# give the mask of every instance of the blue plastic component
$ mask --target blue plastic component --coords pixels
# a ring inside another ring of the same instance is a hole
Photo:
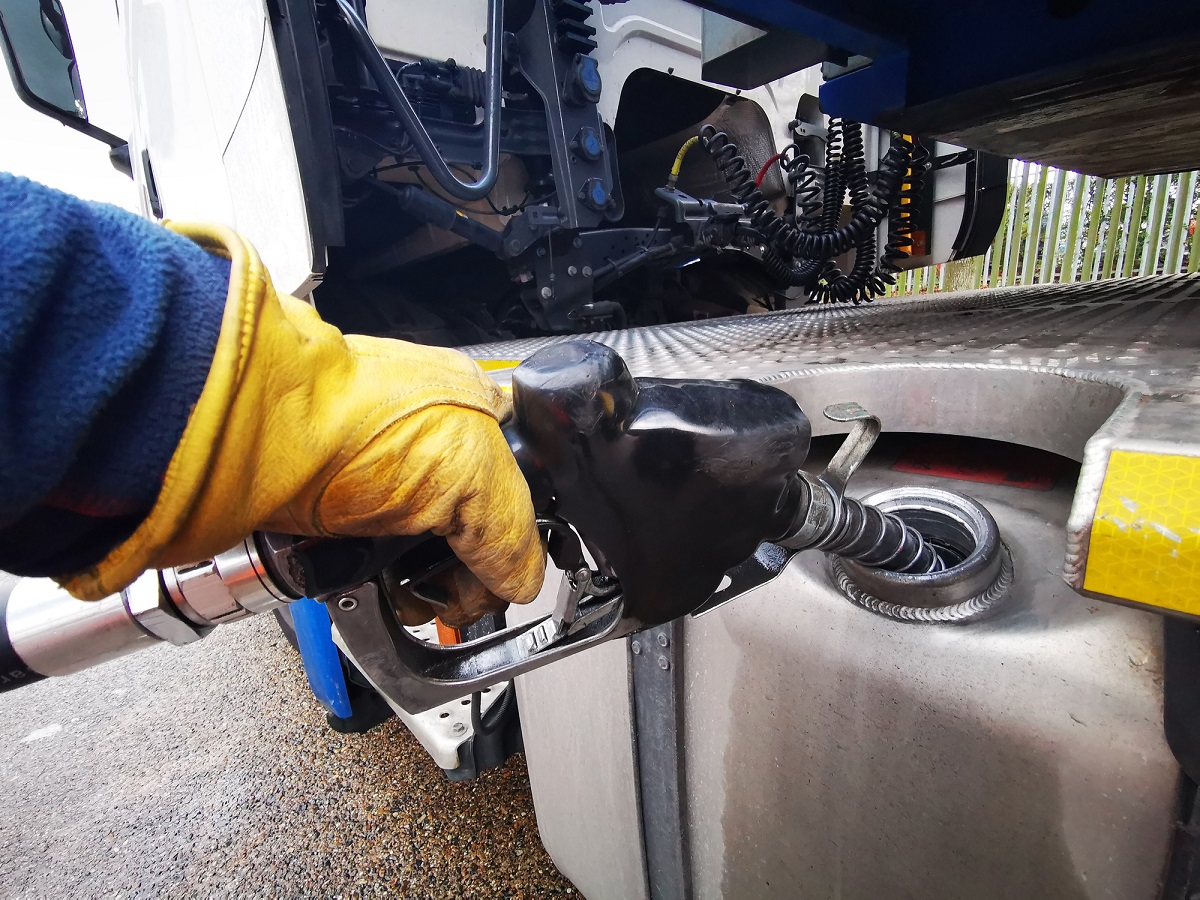
[[[307,598],[300,598],[289,605],[295,632],[305,671],[311,690],[324,707],[336,716],[345,719],[353,714],[340,656],[332,637],[330,617],[324,605]]]
[[[918,7],[889,0],[707,0],[705,7],[757,26],[793,30],[854,55],[869,57],[873,62],[830,80],[820,88],[822,111],[867,122],[877,119],[896,120],[896,114],[1018,79],[1081,77],[1150,47],[1185,56],[1200,38],[1200,21],[1196,0],[1147,0],[1134,4],[1121,0],[1012,0],[964,3],[959,0],[928,0]]]
[[[585,126],[581,131],[581,138],[580,145],[585,157],[591,160],[596,160],[603,154],[603,147],[598,134],[595,129]]]
[[[599,94],[602,88],[602,84],[598,67],[596,61],[590,57],[584,56],[581,61],[580,70],[580,79],[584,89],[590,93]]]

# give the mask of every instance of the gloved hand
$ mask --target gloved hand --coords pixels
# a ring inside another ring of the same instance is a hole
[[[228,228],[175,225],[170,226],[212,252],[231,258],[230,284],[220,334],[206,383],[168,467],[155,507],[133,535],[93,568],[63,582],[74,595],[93,600],[123,588],[147,568],[162,568],[208,558],[258,529],[319,536],[368,536],[432,532],[442,535],[475,576],[458,575],[444,620],[462,625],[503,601],[527,602],[537,595],[544,576],[544,555],[528,490],[498,425],[510,412],[507,398],[473,361],[456,351],[342,333],[321,320],[312,306],[289,296],[277,296],[254,249]]]

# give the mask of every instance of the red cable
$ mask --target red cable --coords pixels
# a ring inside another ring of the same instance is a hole
[[[767,160],[759,171],[755,181],[755,188],[760,187],[770,167],[782,157],[782,153],[776,153]]]

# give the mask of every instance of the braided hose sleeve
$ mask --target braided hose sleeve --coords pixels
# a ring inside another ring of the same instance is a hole
[[[935,547],[927,542],[918,531],[906,524],[897,516],[842,494],[824,480],[805,476],[804,483],[808,489],[807,502],[803,504],[790,534],[775,543],[790,549],[817,549],[856,561],[865,566],[907,574],[928,574],[945,569],[945,563]]]

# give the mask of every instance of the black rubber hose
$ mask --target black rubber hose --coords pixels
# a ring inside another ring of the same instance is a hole
[[[487,737],[493,734],[502,726],[512,702],[513,687],[509,686],[505,690],[499,701],[490,708],[487,713],[490,722],[485,723],[481,714],[481,702],[482,694],[478,692],[473,693],[471,697],[471,719],[474,736]]]
[[[658,259],[672,255],[678,251],[676,244],[670,242],[650,247],[639,247],[628,255],[609,262],[595,269],[593,276],[594,285],[598,288],[627,274],[640,266]]]
[[[16,652],[9,639],[7,623],[7,610],[10,595],[19,578],[5,574],[3,578],[5,583],[0,583],[0,693],[10,691],[43,680],[46,676],[31,669]]]
[[[872,231],[863,233],[854,246],[854,261],[849,272],[845,274],[832,265],[824,274],[824,278],[813,293],[815,299],[821,302],[848,302],[857,303],[869,301],[883,290],[883,282],[876,275],[876,234]],[[856,211],[864,207],[869,199],[869,185],[865,168],[865,150],[860,123],[837,119],[844,142],[839,168],[840,179],[849,191],[851,208]],[[840,214],[841,196],[834,198]]]
[[[820,230],[823,203],[821,187],[818,183],[817,174],[811,166],[811,161],[807,155],[798,154],[786,164],[787,177],[793,188],[795,214],[797,226],[806,231]]]
[[[846,166],[845,121],[839,117],[832,117],[829,122],[826,146],[825,177],[822,189],[823,201],[819,229],[807,229],[805,233],[831,233],[839,227],[846,185]]]
[[[789,148],[796,148],[794,156],[786,153],[784,168],[793,190],[796,227],[807,233],[818,233],[823,230],[831,202],[823,197],[822,187],[817,182],[817,174],[812,167],[810,158],[792,144]],[[769,275],[779,284],[786,287],[798,286],[810,291],[828,264],[823,259],[804,259],[794,263],[785,259],[771,246],[763,247],[762,261]],[[831,120],[827,145],[831,156],[836,157],[840,151],[840,120]],[[840,213],[839,168],[835,161],[828,189],[828,196],[838,193],[839,207],[835,213],[831,227],[835,227]]]
[[[460,212],[454,205],[419,187],[408,184],[395,184],[375,179],[371,183],[395,197],[402,210],[413,217],[432,226],[454,233],[496,254],[500,254],[502,243],[502,234],[487,227]]]
[[[348,0],[336,0],[336,7],[351,36],[357,54],[366,67],[377,87],[400,121],[430,173],[444,190],[452,196],[469,201],[484,199],[495,186],[499,172],[500,120],[503,47],[503,0],[489,0],[486,51],[487,92],[483,109],[485,136],[484,160],[479,178],[471,182],[463,182],[452,172],[402,89],[357,12]]]
[[[928,149],[918,143],[913,146],[910,166],[897,197],[889,212],[889,240],[884,249],[879,268],[879,278],[887,284],[894,284],[896,275],[901,269],[899,263],[908,260],[915,247],[913,237],[916,218],[921,213],[921,203],[930,156]]]
[[[486,108],[488,87],[487,80],[487,74],[481,70],[471,67],[459,66],[457,76],[457,82],[459,89],[469,101],[479,108]]]
[[[766,247],[763,251],[762,260],[767,273],[779,284],[786,287],[796,286],[811,289],[827,264],[824,260],[803,260],[793,265],[780,257],[772,247]]]
[[[712,157],[733,197],[743,206],[746,215],[767,244],[773,244],[781,257],[827,260],[854,247],[871,234],[885,215],[909,166],[911,145],[895,141],[881,162],[875,184],[871,187],[865,200],[843,227],[830,228],[832,208],[827,201],[823,225],[828,226],[819,233],[810,233],[778,216],[754,185],[752,175],[737,146],[726,133],[717,131],[711,124],[700,129],[700,143]],[[841,155],[834,159],[827,158],[826,193],[830,193],[830,178],[840,181]],[[845,182],[832,185],[839,203]]]

